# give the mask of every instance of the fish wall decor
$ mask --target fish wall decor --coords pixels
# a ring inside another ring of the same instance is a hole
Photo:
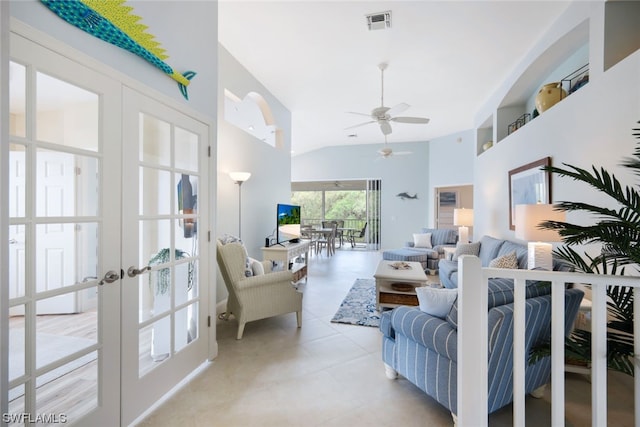
[[[126,0],[41,0],[50,10],[69,23],[98,38],[135,54],[146,60],[176,81],[183,96],[188,99],[187,87],[196,73],[192,71],[187,71],[181,74],[173,70],[164,60],[168,58],[158,42],[154,40],[154,36],[145,31],[148,27],[138,22],[141,18],[130,13],[134,9],[124,4]]]
[[[403,192],[396,195],[396,197],[398,197],[403,200],[412,199],[418,199],[417,194],[417,193],[410,195],[410,194],[406,192]]]

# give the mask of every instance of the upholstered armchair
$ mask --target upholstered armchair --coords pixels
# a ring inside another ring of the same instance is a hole
[[[237,340],[242,338],[245,325],[249,322],[283,314],[295,312],[297,317],[297,325],[301,328],[302,318],[302,294],[292,284],[293,278],[291,270],[271,272],[268,263],[254,263],[253,269],[244,246],[241,242],[232,242],[224,244],[218,239],[217,246],[217,262],[229,294],[227,304],[227,309],[223,319],[227,320],[232,313],[238,322]]]

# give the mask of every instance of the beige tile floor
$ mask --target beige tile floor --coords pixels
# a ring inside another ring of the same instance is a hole
[[[329,257],[312,257],[304,298],[303,327],[297,330],[295,313],[247,324],[242,341],[235,340],[237,323],[233,320],[217,322],[219,356],[184,387],[141,422],[140,426],[353,426],[453,426],[449,412],[405,379],[392,380],[386,379],[381,359],[381,334],[377,328],[337,324],[330,321],[355,279],[372,276],[381,254],[348,247]],[[590,426],[590,384],[584,375],[566,374],[566,426]],[[630,378],[620,375],[610,375],[609,426],[633,426],[633,384]],[[543,399],[527,398],[527,426],[550,426],[550,391]],[[511,407],[507,406],[489,417],[490,426],[511,426]]]

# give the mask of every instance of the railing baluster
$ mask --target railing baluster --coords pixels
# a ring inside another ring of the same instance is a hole
[[[525,280],[517,278],[514,282],[514,322],[513,349],[514,355],[513,359],[514,363],[513,370],[513,426],[525,426],[525,365],[528,359],[528,355],[525,352],[526,308],[526,298]]]
[[[592,426],[607,426],[607,354],[606,331],[607,316],[606,307],[606,286],[592,286],[592,365],[591,369],[592,403]]]
[[[551,412],[552,426],[563,426],[565,415],[564,407],[565,399],[565,310],[565,288],[564,281],[558,280],[552,281],[552,312],[551,335],[551,362],[552,366],[551,379],[552,401]]]
[[[478,369],[478,366],[488,366],[488,332],[487,325],[488,321],[487,302],[487,280],[483,277],[479,258],[466,255],[460,257],[458,261],[458,267],[460,288],[458,294],[458,339],[457,388],[458,392],[457,403],[457,425],[461,427],[470,426],[483,427],[488,425],[488,383],[486,370]]]

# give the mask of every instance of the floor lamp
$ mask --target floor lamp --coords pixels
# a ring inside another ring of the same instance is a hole
[[[515,210],[515,237],[524,240],[528,240],[528,269],[541,268],[549,271],[553,270],[552,257],[552,244],[548,242],[557,242],[562,240],[557,230],[540,228],[540,224],[546,221],[552,221],[565,222],[565,212],[554,210],[554,206],[550,204],[528,204],[526,205],[516,205]]]
[[[232,180],[238,185],[238,206],[239,224],[238,226],[239,230],[238,234],[238,238],[241,239],[241,188],[242,184],[250,178],[251,173],[247,172],[230,172],[229,175]]]
[[[453,218],[453,224],[459,226],[458,233],[459,237],[458,241],[462,244],[466,244],[469,243],[469,226],[473,226],[474,217],[473,214],[473,209],[459,208],[461,209],[454,209]]]

